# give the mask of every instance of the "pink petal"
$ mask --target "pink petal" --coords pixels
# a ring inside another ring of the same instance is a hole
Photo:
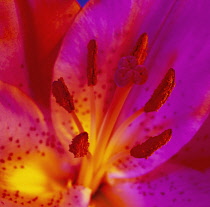
[[[84,186],[72,186],[66,193],[66,195],[64,195],[64,202],[61,203],[61,206],[70,206],[85,207],[89,206],[89,204],[91,193],[91,189],[83,187]]]
[[[207,206],[210,200],[208,195],[210,190],[210,166],[209,162],[210,156],[210,152],[208,148],[210,143],[210,133],[209,129],[210,119],[210,115],[191,141],[184,146],[177,154],[165,163],[147,174],[135,179],[119,179],[111,180],[111,186],[105,187],[96,199],[99,203],[101,198],[102,198],[111,202],[122,202],[120,206],[132,205],[133,206],[148,206],[148,207],[157,205],[166,206],[200,206],[198,207]]]
[[[210,74],[208,71],[209,66],[208,59],[208,52],[210,43],[208,31],[204,29],[203,23],[209,16],[200,9],[200,2],[196,2],[190,6],[182,2],[178,2],[173,7],[157,36],[155,37],[155,41],[149,52],[149,56],[146,62],[146,66],[150,69],[148,82],[141,88],[137,86],[134,88],[126,104],[120,120],[125,120],[130,113],[131,115],[134,111],[143,107],[166,72],[172,66],[176,72],[176,85],[174,90],[165,105],[158,112],[150,113],[143,115],[126,130],[124,140],[127,139],[123,144],[123,148],[126,146],[130,148],[139,142],[143,142],[148,136],[154,136],[160,133],[166,129],[171,128],[173,132],[171,141],[165,146],[152,155],[149,159],[142,159],[138,160],[134,158],[129,158],[121,160],[120,167],[123,173],[119,176],[131,177],[146,173],[172,156],[179,151],[181,147],[187,143],[195,134],[205,120],[208,115],[210,107],[209,103],[210,97]],[[149,29],[149,24],[142,26]],[[196,15],[196,21],[192,21]],[[135,98],[138,92],[139,98]],[[209,4],[202,6],[209,7]],[[203,40],[207,44],[202,44]],[[117,152],[120,148],[115,148]],[[130,141],[128,139],[130,133]],[[199,50],[199,53],[194,52]],[[148,16],[148,21],[150,20]]]
[[[37,106],[29,98],[16,88],[7,84],[0,82],[0,109],[1,113],[0,118],[0,132],[1,136],[0,143],[0,197],[1,202],[5,203],[5,206],[26,205],[40,206],[41,204],[46,205],[51,202],[53,206],[63,202],[62,194],[64,195],[68,187],[68,183],[73,180],[76,168],[72,162],[70,165],[69,153],[66,153],[67,149],[64,149],[61,144],[54,135],[53,130],[47,127],[48,122],[45,121],[43,116]]]
[[[59,46],[66,31],[70,26],[73,20],[80,9],[80,8],[77,2],[73,0],[69,1],[62,1],[58,0],[46,1],[37,0],[39,1],[20,1],[14,2],[12,1],[0,4],[3,19],[1,29],[1,33],[3,40],[1,43],[1,53],[2,54],[0,61],[2,65],[1,75],[1,79],[9,83],[17,86],[27,93],[28,89],[32,90],[32,95],[43,104],[47,104],[49,97],[50,84],[51,82],[52,69],[59,47]],[[29,83],[27,80],[29,74]]]
[[[106,198],[112,202],[112,206],[131,206],[135,207],[139,206],[146,207],[162,206],[165,207],[171,206],[175,206],[186,207],[184,206],[199,207],[208,206],[210,200],[209,196],[210,184],[210,168],[204,172],[200,172],[189,168],[185,168],[178,165],[169,165],[164,164],[161,168],[156,170],[150,174],[139,179],[131,182],[124,182],[110,186],[104,187],[102,191]]]

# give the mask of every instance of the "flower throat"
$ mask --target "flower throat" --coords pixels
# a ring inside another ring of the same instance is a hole
[[[98,132],[97,133],[95,124],[97,120],[95,114],[96,108],[94,91],[94,87],[97,83],[97,45],[96,40],[90,40],[87,46],[88,53],[87,56],[87,85],[90,89],[90,98],[91,126],[89,132],[85,131],[77,115],[76,116],[73,97],[70,93],[62,77],[52,83],[52,91],[57,103],[70,113],[80,133],[73,137],[72,142],[69,146],[69,151],[74,154],[74,158],[82,158],[79,175],[74,183],[78,185],[82,185],[91,189],[95,193],[101,182],[105,182],[107,171],[117,159],[127,154],[135,158],[147,158],[169,141],[172,135],[172,130],[168,129],[156,136],[148,138],[144,143],[132,147],[130,151],[127,150],[116,153],[115,146],[119,143],[123,144],[123,139],[121,138],[126,128],[143,113],[147,113],[157,111],[164,105],[171,93],[175,85],[175,73],[174,69],[170,68],[143,108],[139,109],[121,123],[118,128],[114,129],[118,116],[119,116],[124,103],[130,91],[135,84],[140,85],[144,84],[147,80],[148,75],[146,67],[143,65],[147,56],[148,40],[148,35],[145,33],[140,36],[132,53],[130,56],[122,57],[119,61],[118,67],[116,70],[113,78],[117,87],[112,101],[105,115],[102,123]]]

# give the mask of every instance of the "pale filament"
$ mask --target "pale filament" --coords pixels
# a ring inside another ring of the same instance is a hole
[[[134,120],[144,113],[144,108],[142,108],[138,110],[125,120],[117,129],[113,134],[110,139],[110,143],[109,141],[106,152],[104,156],[104,161],[108,159],[113,153],[114,155],[117,150],[118,152],[118,146],[119,148],[123,145],[124,141],[123,136],[121,136],[126,129]],[[120,147],[118,144],[116,143],[120,143]]]
[[[97,127],[96,122],[97,124],[96,117],[96,106],[95,101],[94,86],[89,86],[90,102],[91,117],[90,134],[89,138],[90,140],[91,145],[90,146],[90,152],[93,153],[96,146],[96,133],[97,133],[96,131]]]
[[[97,153],[96,162],[94,163],[96,167],[96,169],[100,166],[100,162],[103,158],[104,154],[104,152],[106,149],[107,143],[109,142],[110,136],[114,127],[118,117],[124,104],[131,89],[131,86],[130,86],[123,88],[124,89],[117,87],[117,88],[115,92],[114,97],[106,114],[99,132],[97,140],[97,148],[100,149]],[[112,117],[111,119],[109,118]]]
[[[79,177],[77,181],[79,185],[84,185],[91,188],[94,192],[95,191],[97,186],[98,186],[106,171],[110,166],[111,162],[109,160],[106,165],[101,161],[103,161],[103,157],[107,149],[106,148],[107,144],[110,140],[110,136],[114,127],[121,110],[123,107],[126,99],[131,89],[130,85],[127,90],[121,88],[117,88],[114,98],[107,112],[102,125],[100,129],[99,135],[96,138],[97,144],[96,142],[95,150],[90,158],[86,157],[83,158],[81,167]],[[96,127],[95,122],[91,122],[91,129],[96,130]],[[112,118],[111,120],[110,118],[110,114]],[[90,142],[90,145],[92,145],[92,142]],[[115,156],[118,157],[118,155]]]
[[[80,133],[85,131],[84,130],[84,129],[78,117],[74,111],[72,111],[71,114],[72,117]]]

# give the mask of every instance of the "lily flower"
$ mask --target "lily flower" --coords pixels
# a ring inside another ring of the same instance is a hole
[[[172,2],[131,0],[113,1],[90,1],[78,15],[65,37],[54,67],[51,101],[51,119],[46,119],[34,101],[14,86],[0,82],[1,123],[0,158],[0,201],[2,206],[43,206],[80,206],[193,206],[196,201],[196,206],[204,206],[210,202],[208,197],[209,189],[209,165],[204,165],[200,168],[182,157],[188,157],[189,160],[196,161],[194,153],[200,162],[209,156],[209,152],[196,151],[195,145],[205,140],[208,144],[209,132],[208,127],[209,119],[205,122],[209,114],[210,80],[208,69],[208,55],[209,34],[201,23],[208,17],[208,13],[203,13],[199,2],[190,3],[179,1]],[[209,8],[209,3],[203,4],[205,8]],[[206,44],[200,44],[204,39]]]

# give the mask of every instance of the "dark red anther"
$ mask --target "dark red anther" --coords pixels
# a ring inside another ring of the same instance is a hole
[[[88,82],[88,86],[92,86],[96,85],[97,81],[97,68],[96,63],[97,47],[96,40],[92,39],[94,40],[90,40],[87,47],[88,49],[88,54],[87,61],[88,59],[87,66],[87,74]]]
[[[139,38],[137,42],[133,52],[133,56],[135,56],[138,61],[138,64],[141,65],[143,64],[145,60],[147,55],[148,41],[148,35],[145,33],[143,33]]]
[[[61,106],[64,108],[70,113],[75,109],[74,107],[73,98],[70,94],[66,85],[65,84],[64,80],[61,76],[56,82],[55,80],[52,84],[52,91],[53,95],[56,99],[56,102]]]
[[[84,157],[86,154],[87,156],[89,144],[88,139],[88,134],[87,132],[83,132],[81,133],[75,137],[73,139],[71,145],[69,145],[69,151],[73,153],[75,158]]]
[[[172,130],[171,129],[167,129],[169,130],[166,130],[157,136],[153,137],[151,137],[146,141],[143,143],[132,148],[130,152],[131,156],[132,156],[136,158],[147,158],[153,154],[153,153],[164,145],[171,139],[172,134]]]
[[[169,69],[162,81],[159,85],[155,90],[152,96],[146,104],[145,103],[144,110],[145,112],[149,112],[156,111],[161,107],[162,107],[165,102],[166,102],[172,91],[175,85],[175,70],[171,68],[172,69]]]

